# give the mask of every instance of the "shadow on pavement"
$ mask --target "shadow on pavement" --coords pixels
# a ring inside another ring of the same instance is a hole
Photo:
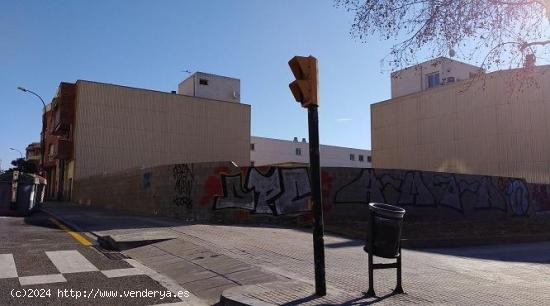
[[[501,245],[467,247],[449,248],[427,249],[415,250],[420,252],[435,253],[445,255],[491,260],[511,262],[540,263],[550,263],[550,241],[545,242],[529,243],[524,243]]]
[[[29,225],[42,227],[54,229],[59,229],[59,227],[50,221],[51,216],[46,213],[42,211],[37,211],[32,214],[27,216],[22,217],[25,223]]]
[[[325,247],[330,248],[337,248],[352,247],[357,246],[355,247],[360,247],[362,248],[365,244],[365,242],[360,240],[349,240],[349,241],[334,243],[329,243],[325,244]]]
[[[234,224],[218,223],[203,221],[189,221],[181,219],[159,216],[148,216],[133,214],[126,212],[121,212],[114,210],[110,210],[94,208],[63,202],[46,202],[43,207],[46,212],[50,211],[61,218],[65,221],[72,223],[84,230],[92,232],[97,232],[115,230],[159,228],[166,228],[180,226],[199,224],[207,224],[215,226],[236,226],[264,228],[284,228],[297,230],[311,232],[311,228],[303,228],[279,225],[267,224]]]
[[[256,228],[284,228],[302,232],[311,232],[311,228],[304,228],[266,224],[226,224],[188,221],[166,217],[131,215],[114,211],[98,209],[69,203],[47,202],[43,206],[46,210],[50,209],[63,218],[63,220],[76,225],[82,230],[99,233],[104,232],[105,235],[116,234],[118,230],[134,230],[129,232],[132,236],[136,231],[147,229],[153,231],[161,231],[165,228],[197,224],[209,224],[213,226],[234,226]],[[546,242],[506,244],[465,247],[431,248],[415,249],[415,251],[454,256],[468,257],[482,259],[512,262],[550,263],[550,241]],[[327,249],[354,247],[361,248],[364,244],[364,240],[358,239],[351,239],[337,234],[332,236],[339,237],[340,241],[325,244]],[[50,222],[43,222],[30,216],[26,222],[35,226],[56,227]]]

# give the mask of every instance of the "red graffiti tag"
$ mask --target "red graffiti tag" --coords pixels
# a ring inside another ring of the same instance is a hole
[[[203,206],[210,206],[215,195],[216,196],[223,195],[223,190],[219,176],[220,174],[224,173],[228,173],[229,168],[225,166],[221,166],[214,169],[215,175],[209,176],[203,185],[203,195],[199,203]]]

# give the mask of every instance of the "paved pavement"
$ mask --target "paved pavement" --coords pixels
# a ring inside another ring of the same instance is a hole
[[[133,260],[119,257],[111,259],[92,246],[83,245],[57,226],[48,214],[40,212],[28,217],[0,217],[0,305],[12,304],[31,305],[54,304],[144,305],[185,302],[178,298],[168,296],[168,289],[159,281],[154,279],[154,273]]]
[[[362,241],[330,235],[325,236],[326,272],[329,295],[322,299],[313,296],[313,261],[311,232],[287,228],[252,226],[231,226],[179,223],[174,220],[163,219],[118,217],[127,221],[123,224],[117,223],[117,217],[112,214],[52,205],[51,210],[74,223],[82,222],[96,235],[110,235],[128,238],[132,234],[154,232],[159,240],[165,232],[168,240],[128,250],[126,254],[175,281],[209,303],[216,303],[221,293],[225,297],[259,305],[264,304],[354,304],[428,304],[470,305],[474,304],[501,305],[519,304],[524,305],[542,305],[550,301],[550,242],[479,247],[419,250],[403,250],[403,285],[406,295],[390,295],[395,283],[395,270],[375,270],[375,287],[378,297],[366,298],[364,294],[368,286],[367,257],[362,250]]]

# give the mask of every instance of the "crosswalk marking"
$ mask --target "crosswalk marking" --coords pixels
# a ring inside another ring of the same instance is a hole
[[[19,281],[22,286],[29,285],[46,284],[53,283],[66,282],[66,280],[62,274],[50,274],[46,275],[41,275],[33,276],[19,277]]]
[[[0,254],[0,279],[18,277],[14,259],[12,254]]]
[[[45,252],[48,257],[57,269],[59,273],[55,274],[38,275],[30,276],[18,276],[17,268],[15,262],[13,254],[0,254],[0,279],[17,278],[22,286],[66,282],[67,282],[62,273],[68,273],[91,272],[100,271],[105,277],[110,278],[124,277],[128,276],[145,275],[144,270],[132,264],[130,268],[124,268],[105,270],[100,270],[96,267],[77,250],[64,250],[62,251],[49,251]]]
[[[142,271],[136,268],[122,268],[124,269],[119,269],[105,270],[101,271],[106,277],[111,278],[128,276],[137,275],[142,275],[143,273]]]
[[[82,255],[78,251],[74,250],[70,250],[66,251],[49,251],[45,253],[56,267],[60,273],[74,273],[83,272],[98,271],[98,269]]]

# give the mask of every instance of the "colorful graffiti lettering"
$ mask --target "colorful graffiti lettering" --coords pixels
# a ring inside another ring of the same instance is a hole
[[[309,200],[311,193],[309,178],[307,168],[283,168],[277,167],[269,168],[264,174],[254,167],[246,169],[246,178],[243,183],[243,173],[232,175],[220,175],[222,185],[223,195],[215,196],[214,203],[214,209],[238,208],[248,210],[256,214],[265,214],[280,215],[300,213],[310,211]]]

